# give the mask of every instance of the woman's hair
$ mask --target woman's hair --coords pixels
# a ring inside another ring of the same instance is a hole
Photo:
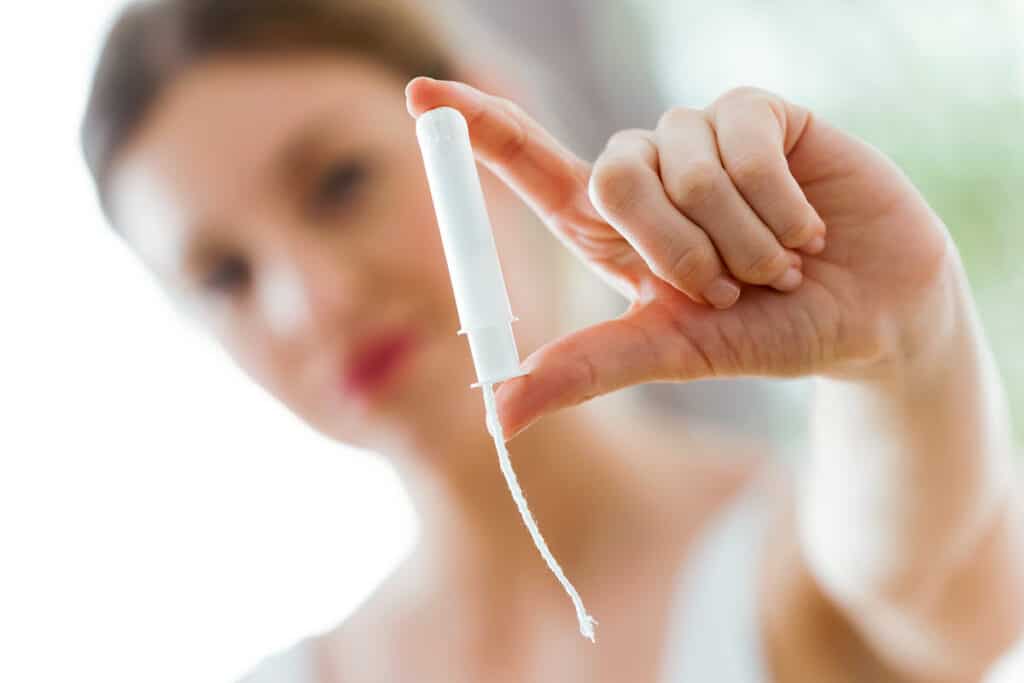
[[[440,30],[422,12],[403,0],[152,0],[132,3],[120,13],[109,32],[100,56],[81,128],[81,142],[85,158],[104,206],[112,161],[167,86],[192,65],[217,56],[232,54],[260,55],[324,51],[367,56],[393,69],[398,76],[408,79],[418,75],[451,78],[451,59]]]

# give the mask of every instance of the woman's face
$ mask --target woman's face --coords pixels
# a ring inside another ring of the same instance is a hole
[[[412,121],[405,109],[402,81],[383,66],[362,59],[333,56],[222,59],[193,67],[168,88],[116,161],[109,195],[115,222],[168,289],[209,327],[235,360],[253,378],[319,431],[352,444],[374,449],[403,429],[420,440],[480,411],[480,398],[467,387],[475,379],[466,341],[455,333],[460,327]],[[515,327],[522,349],[550,334],[550,276],[540,273],[522,234],[523,206],[488,174],[482,175],[515,312],[524,320]]]

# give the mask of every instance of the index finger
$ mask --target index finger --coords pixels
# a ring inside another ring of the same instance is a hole
[[[509,185],[543,217],[554,218],[561,214],[587,192],[591,166],[568,150],[517,105],[509,100],[489,95],[461,82],[436,80],[426,77],[419,77],[412,80],[406,87],[407,108],[414,117],[434,108],[445,106],[457,109],[466,119],[476,156]]]

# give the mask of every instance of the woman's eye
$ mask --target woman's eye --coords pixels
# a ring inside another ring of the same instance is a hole
[[[205,289],[217,293],[233,293],[247,286],[251,275],[249,266],[245,260],[240,257],[229,257],[221,260],[203,277],[202,284]]]
[[[338,162],[329,166],[321,176],[316,186],[313,201],[315,210],[327,210],[340,206],[351,200],[356,191],[367,175],[367,168],[362,162],[351,160]]]

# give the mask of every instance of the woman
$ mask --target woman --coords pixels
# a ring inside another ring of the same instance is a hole
[[[761,681],[976,681],[1019,635],[1024,619],[1024,571],[1004,402],[955,251],[943,225],[899,171],[877,152],[780,97],[748,88],[730,92],[704,110],[671,109],[653,129],[616,133],[593,165],[574,157],[519,107],[474,87],[495,83],[445,47],[440,31],[400,3],[327,0],[162,0],[128,8],[108,36],[82,129],[86,155],[112,222],[173,295],[180,297],[251,377],[324,435],[384,454],[399,471],[421,518],[422,538],[414,552],[345,623],[264,664],[251,680],[300,681]],[[551,548],[599,621],[597,647],[579,638],[572,609],[532,547],[501,480],[458,323],[411,118],[440,105],[464,112],[479,156],[510,293],[528,374],[498,387],[500,418],[525,490]],[[753,448],[679,427],[654,429],[641,419],[611,422],[580,406],[590,398],[643,382],[736,376],[818,376],[813,459],[792,483],[743,457]],[[623,316],[555,340],[556,282],[521,209],[524,199],[568,249],[632,302]]]

